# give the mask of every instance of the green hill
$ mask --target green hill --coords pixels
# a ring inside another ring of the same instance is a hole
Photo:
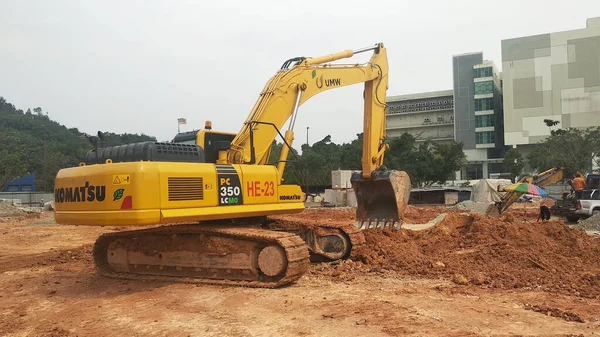
[[[36,173],[36,191],[53,191],[54,178],[59,169],[78,165],[84,158],[87,151],[94,148],[86,139],[85,135],[76,128],[68,128],[52,120],[38,107],[24,111],[17,108],[0,96],[0,189],[3,189],[6,183],[30,173]],[[156,141],[156,138],[145,135],[131,134],[117,134],[103,131],[106,137],[105,146],[110,146],[150,140]]]

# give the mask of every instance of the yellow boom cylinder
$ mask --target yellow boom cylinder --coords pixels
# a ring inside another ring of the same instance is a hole
[[[355,53],[351,50],[348,50],[344,51],[319,57],[308,59],[304,62],[306,66],[311,66],[324,63],[327,62],[332,62],[340,59],[352,57]]]

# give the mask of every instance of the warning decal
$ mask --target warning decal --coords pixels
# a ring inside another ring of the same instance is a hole
[[[113,185],[125,185],[130,184],[130,175],[126,174],[128,175],[114,175],[113,178]]]

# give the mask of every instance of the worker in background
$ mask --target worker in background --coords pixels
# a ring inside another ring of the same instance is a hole
[[[584,189],[585,185],[585,180],[581,177],[574,175],[574,177],[572,181],[572,185],[575,192],[576,200],[578,200],[582,198],[582,193]]]
[[[537,221],[542,220],[542,221],[546,221],[550,220],[551,213],[550,212],[550,208],[554,206],[555,202],[551,199],[547,197],[543,198],[540,202],[540,212]]]

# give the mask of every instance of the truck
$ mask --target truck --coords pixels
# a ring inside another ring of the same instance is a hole
[[[578,200],[576,199],[574,191],[562,193],[563,195],[550,210],[553,215],[564,216],[568,222],[576,223],[581,218],[585,218],[594,215],[594,210],[596,210],[596,204],[600,208],[598,188],[600,187],[600,173],[589,173],[585,178],[585,188],[582,194],[582,198]]]
[[[575,213],[578,218],[587,218],[595,215],[600,213],[600,191],[597,189],[592,189],[590,190],[585,190],[582,194],[582,198],[576,201],[576,209]]]

